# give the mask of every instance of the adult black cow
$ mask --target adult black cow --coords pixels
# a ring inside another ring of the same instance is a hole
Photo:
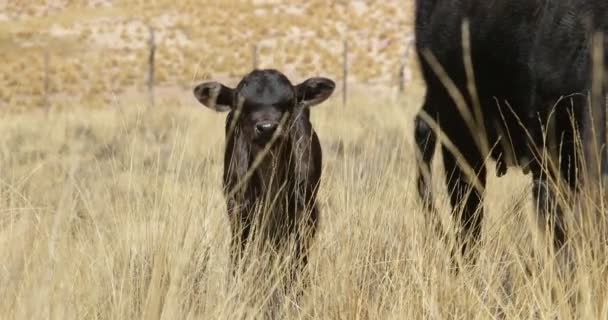
[[[285,249],[281,246],[290,240],[295,240],[295,259],[298,265],[293,268],[293,274],[306,264],[308,248],[317,228],[318,214],[316,199],[322,168],[322,152],[320,142],[310,122],[308,109],[326,100],[333,92],[335,85],[332,80],[325,78],[311,78],[295,86],[280,71],[269,69],[253,71],[244,77],[234,89],[217,82],[202,83],[194,89],[194,96],[205,106],[219,112],[228,112],[225,129],[226,139],[223,186],[233,236],[232,253],[234,268],[240,259],[248,241],[259,236],[260,243],[273,245],[275,249]]]
[[[559,171],[553,178],[564,179],[574,192],[579,181],[581,164],[575,146],[577,131],[588,129],[589,123],[587,98],[592,87],[591,41],[594,31],[607,31],[608,12],[605,1],[581,0],[551,1],[547,0],[416,0],[416,47],[427,89],[421,114],[415,119],[415,137],[418,150],[418,190],[428,209],[432,209],[432,198],[430,190],[430,166],[438,137],[431,125],[436,124],[446,139],[441,144],[447,183],[452,206],[462,205],[462,239],[474,240],[479,237],[483,215],[482,195],[486,179],[486,161],[491,158],[497,161],[497,174],[505,174],[509,166],[520,166],[533,174],[534,193],[539,205],[539,213],[556,212],[554,221],[555,245],[560,248],[566,239],[560,209],[554,210],[557,202],[552,191],[555,185],[546,173],[543,154],[558,155],[551,159]],[[597,128],[597,142],[603,144],[602,128]],[[467,19],[468,29],[460,28]],[[605,90],[597,95],[605,98]],[[595,117],[602,119],[605,111]],[[466,240],[461,248],[466,249]],[[605,41],[602,46],[608,48]]]

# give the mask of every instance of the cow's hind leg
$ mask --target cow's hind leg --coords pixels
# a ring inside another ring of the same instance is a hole
[[[557,196],[554,183],[550,182],[545,171],[533,172],[533,187],[534,197],[536,201],[536,210],[542,223],[541,228],[545,231],[545,225],[552,226],[553,232],[553,240],[555,249],[559,249],[565,244],[565,230],[562,219],[562,209],[557,202]]]
[[[437,137],[429,125],[418,115],[415,119],[415,133],[416,153],[417,175],[417,188],[420,199],[421,198],[424,208],[429,212],[434,211],[431,178],[431,169],[432,161],[435,151],[437,141]]]
[[[483,163],[483,159],[475,148],[469,148],[469,150],[461,150],[462,154],[467,156],[466,160],[471,169],[475,171],[476,176],[468,176],[458,163],[457,160],[450,151],[444,147],[442,148],[445,171],[445,176],[451,203],[454,215],[461,211],[461,229],[458,235],[457,240],[459,246],[462,254],[466,256],[471,253],[466,251],[479,240],[481,231],[481,224],[483,217],[483,205],[482,200],[486,177],[486,169]],[[478,188],[474,188],[473,179],[476,179],[479,183]]]
[[[586,118],[583,109],[587,109],[587,100],[583,97],[574,97],[569,101],[572,105],[565,108],[559,108],[552,114],[552,118],[546,121],[554,126],[547,126],[547,152],[538,157],[543,162],[535,161],[533,171],[534,196],[537,203],[537,211],[544,228],[547,224],[552,227],[553,235],[554,249],[558,250],[562,249],[567,240],[566,228],[564,218],[564,212],[567,208],[562,207],[575,199],[577,191],[580,191],[581,183],[585,178],[580,175],[584,172],[578,169],[587,163],[597,165],[594,161],[590,161],[585,157],[595,157],[594,148],[589,146],[595,143],[591,136],[586,136],[583,132],[583,159],[579,158],[580,153],[575,142],[579,133],[578,129],[590,124]],[[545,166],[541,163],[550,163],[550,166]],[[587,172],[596,171],[589,168]],[[597,181],[591,179],[591,184]],[[596,130],[601,131],[601,127]]]
[[[576,136],[576,130],[572,126],[571,114],[575,114],[575,121],[581,121],[582,114],[571,111],[561,110],[555,113],[555,121],[556,125],[555,132],[549,131],[548,136],[554,138],[549,141],[548,153],[540,157],[546,164],[547,160],[542,158],[549,156],[556,168],[543,166],[536,161],[533,173],[533,183],[535,199],[537,203],[537,211],[544,229],[545,225],[552,227],[554,249],[561,250],[567,240],[564,217],[565,203],[559,203],[558,196],[568,202],[574,198],[581,180],[579,167],[584,164],[577,156],[577,150],[575,142]],[[560,182],[565,182],[565,188],[559,188]],[[576,122],[575,126],[580,127],[582,123]],[[585,101],[581,101],[579,105],[584,106]],[[555,173],[554,168],[560,171]]]

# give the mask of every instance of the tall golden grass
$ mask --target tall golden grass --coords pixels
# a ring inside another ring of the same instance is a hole
[[[455,273],[449,259],[453,238],[437,236],[416,197],[412,118],[420,106],[420,90],[414,90],[406,98],[367,92],[354,93],[347,108],[336,98],[313,109],[313,123],[321,139],[324,152],[324,170],[319,195],[321,219],[307,271],[310,280],[301,297],[276,291],[277,276],[287,271],[278,263],[262,268],[269,259],[254,255],[242,274],[233,279],[229,268],[228,243],[230,236],[221,188],[224,116],[199,107],[195,101],[180,108],[143,109],[133,105],[124,108],[63,110],[5,115],[0,120],[0,313],[6,319],[257,319],[272,316],[283,319],[521,319],[607,319],[608,307],[604,215],[579,213],[582,218],[571,224],[570,254],[576,258],[576,265],[569,268],[541,248],[551,241],[537,236],[529,177],[514,169],[502,178],[490,178],[486,194],[486,211],[481,242],[476,248],[477,264],[465,266]],[[439,160],[434,163],[434,182],[441,219],[448,227],[451,223]]]

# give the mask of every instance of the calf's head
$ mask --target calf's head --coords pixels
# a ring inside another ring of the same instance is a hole
[[[287,129],[291,120],[303,115],[305,110],[326,100],[332,93],[336,84],[330,79],[318,77],[310,78],[295,86],[291,84],[287,77],[278,71],[270,69],[255,70],[244,77],[234,89],[217,82],[206,82],[194,87],[194,95],[199,102],[209,108],[219,112],[225,112],[230,111],[234,116],[235,123],[246,137],[258,146],[262,146],[269,142],[275,134],[278,138],[287,136]]]

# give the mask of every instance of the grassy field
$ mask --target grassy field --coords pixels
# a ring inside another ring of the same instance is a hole
[[[415,185],[415,162],[412,119],[420,107],[423,90],[414,73],[403,95],[396,97],[396,72],[406,48],[411,25],[412,1],[231,1],[12,1],[0,5],[0,61],[0,140],[0,319],[258,319],[272,316],[283,319],[608,319],[606,222],[604,205],[584,198],[579,208],[567,212],[572,237],[566,254],[548,255],[543,249],[546,242],[536,225],[529,177],[514,169],[497,179],[490,163],[482,241],[475,249],[479,261],[454,273],[449,258],[454,239],[437,235],[418,200]],[[234,280],[229,271],[228,246],[230,235],[221,189],[224,115],[213,113],[197,104],[191,92],[192,84],[210,78],[232,81],[251,67],[251,45],[259,44],[260,66],[281,68],[295,83],[305,76],[322,75],[341,81],[341,44],[345,38],[351,43],[351,84],[347,107],[342,106],[339,90],[331,100],[311,111],[324,151],[324,169],[319,197],[321,218],[308,269],[309,283],[301,297],[277,292],[278,278],[286,272],[281,265],[271,264],[267,274],[259,271],[269,257],[252,255],[244,273]],[[145,109],[146,44],[148,25],[155,26],[158,35],[156,108]],[[443,226],[453,228],[438,155],[434,164],[436,203]],[[44,52],[49,55],[49,109],[44,109]],[[563,262],[568,257],[576,259],[574,267]]]
[[[228,319],[259,318],[271,311],[285,319],[489,319],[502,314],[508,319],[607,318],[605,247],[601,244],[603,219],[572,229],[582,240],[572,245],[578,267],[565,273],[556,260],[535,251],[529,178],[514,170],[501,179],[490,178],[487,194],[487,212],[477,266],[466,267],[458,274],[449,271],[449,240],[435,236],[416,198],[411,119],[419,106],[420,92],[414,92],[402,100],[376,94],[354,93],[347,109],[335,98],[315,109],[312,116],[324,149],[324,172],[320,191],[321,221],[310,263],[311,282],[301,298],[271,295],[275,278],[257,273],[256,259],[243,275],[233,282],[228,271],[228,241],[230,237],[220,185],[224,115],[212,113],[195,103],[179,108],[160,108],[150,111],[141,108],[39,112],[7,115],[0,119],[0,140],[3,147],[0,156],[0,258],[0,314],[7,319],[155,319]],[[436,178],[442,219],[449,222],[445,191]],[[278,265],[272,272],[279,275],[282,271]]]

